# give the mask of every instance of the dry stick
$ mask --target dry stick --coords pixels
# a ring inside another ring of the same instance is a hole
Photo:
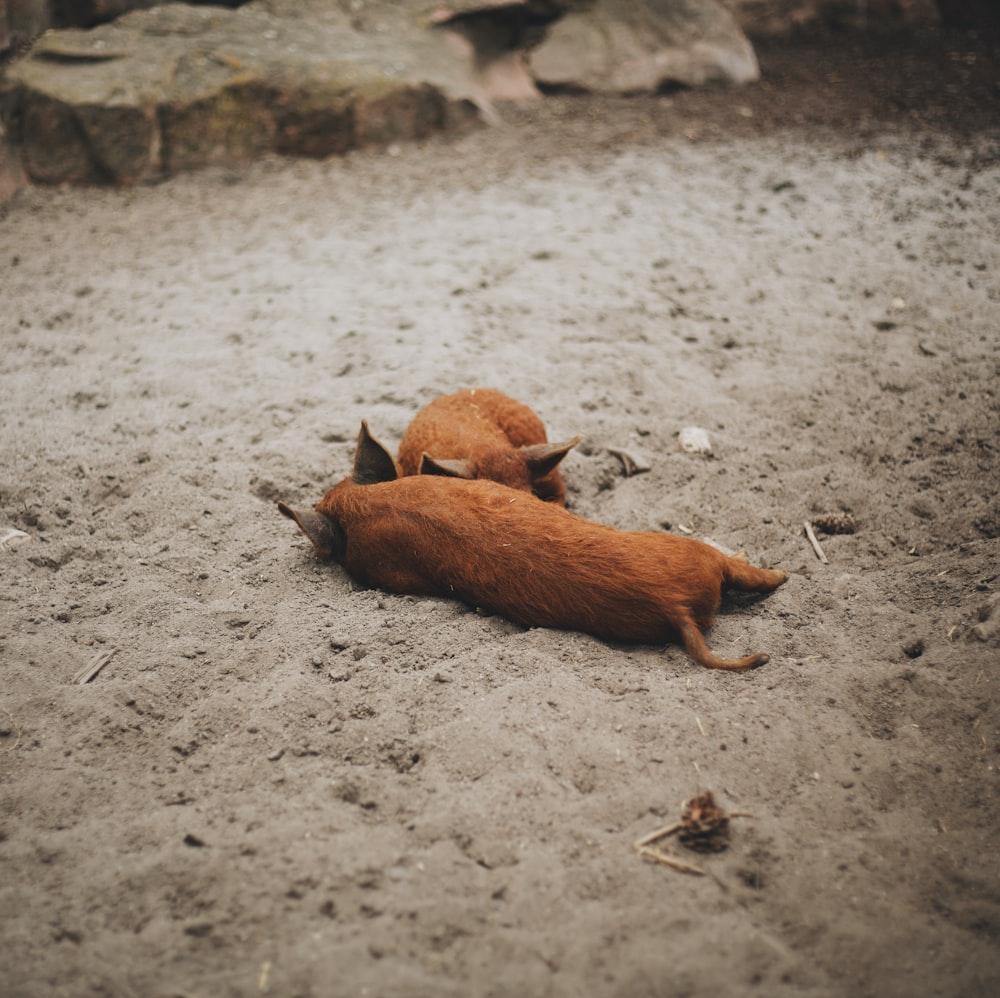
[[[663,827],[644,836],[635,843],[635,848],[641,850],[659,839],[664,838],[675,833],[683,826],[683,822],[678,822],[671,825]]]
[[[823,551],[814,533],[811,523],[808,520],[804,522],[805,533],[821,563],[825,564],[829,564],[828,560]]]
[[[648,857],[663,865],[680,872],[688,873],[705,876],[705,871],[694,865],[688,864],[658,850],[647,847],[642,847],[639,851],[640,856]]]
[[[651,464],[647,459],[635,453],[627,451],[623,449],[613,447],[609,447],[608,452],[617,457],[622,462],[624,471],[626,477],[630,477],[636,474],[651,470]]]
[[[116,654],[117,649],[110,649],[112,650],[99,653],[92,658],[88,664],[81,669],[74,675],[73,680],[76,684],[84,685],[91,681]]]

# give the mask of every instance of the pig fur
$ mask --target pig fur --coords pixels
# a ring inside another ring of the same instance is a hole
[[[526,405],[496,390],[484,388],[470,388],[437,398],[417,413],[400,442],[398,458],[401,475],[434,474],[468,479],[485,478],[535,494],[542,499],[565,506],[566,488],[557,466],[582,438],[578,436],[564,443],[548,443],[544,424],[534,411]]]
[[[756,668],[770,660],[761,652],[732,660],[720,659],[709,650],[703,636],[718,609],[723,584],[748,592],[769,593],[787,580],[785,571],[755,568],[741,555],[732,556],[694,539],[652,532],[626,532],[579,518],[554,504],[493,481],[421,475],[401,477],[394,459],[362,423],[352,474],[329,491],[312,511],[299,511],[279,502],[280,513],[296,521],[322,561],[337,561],[358,583],[395,593],[456,598],[473,607],[503,615],[518,624],[581,631],[607,640],[656,644],[679,639],[692,658],[703,666],[726,669]]]

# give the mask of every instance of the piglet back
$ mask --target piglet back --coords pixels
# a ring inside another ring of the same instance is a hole
[[[579,518],[534,496],[491,481],[429,476],[396,477],[395,464],[363,423],[353,475],[327,492],[310,517],[284,508],[307,534],[319,524],[323,535],[343,540],[330,546],[333,557],[358,581],[393,592],[454,598],[504,615],[521,625],[580,630],[609,640],[657,643],[679,638],[696,662],[713,668],[742,669],[764,664],[769,657],[759,653],[732,660],[720,659],[709,650],[703,636],[718,609],[723,584],[757,592],[769,592],[786,580],[785,572],[754,567],[744,557],[727,555],[698,540],[651,532],[625,532]]]
[[[564,505],[566,489],[558,465],[581,437],[561,443],[549,443],[543,422],[530,407],[494,389],[472,388],[437,398],[419,411],[410,424],[399,446],[398,461],[402,475],[430,474],[464,478],[486,478],[526,491],[532,491],[541,498]]]

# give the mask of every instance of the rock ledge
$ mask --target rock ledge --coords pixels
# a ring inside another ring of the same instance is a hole
[[[666,84],[744,83],[759,76],[751,44],[716,0],[457,0],[449,8],[428,0],[254,0],[235,9],[172,3],[132,11],[98,28],[51,30],[40,37],[24,58],[8,65],[0,92],[0,124],[18,161],[16,171],[36,183],[127,184],[153,180],[200,166],[244,163],[269,152],[321,158],[361,146],[412,140],[491,117],[493,99],[537,95],[537,85],[614,92],[654,91]]]

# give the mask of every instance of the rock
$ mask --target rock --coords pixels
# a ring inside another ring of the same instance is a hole
[[[0,60],[28,44],[51,24],[48,0],[0,0]]]
[[[528,66],[527,52],[541,41],[548,25],[563,15],[573,0],[513,0],[452,0],[446,4],[439,4],[431,14],[432,21],[448,29],[457,45],[461,46],[463,55],[475,68],[480,84],[492,100],[522,100],[541,96]]]
[[[728,11],[714,0],[598,0],[575,3],[563,18],[549,27],[545,40],[529,54],[529,67],[540,85],[609,93],[655,92],[671,85],[742,84],[759,79],[759,68],[753,48]]]
[[[51,24],[56,27],[88,27],[111,20],[133,9],[153,7],[162,0],[70,0],[52,0],[48,3],[51,13]]]
[[[136,11],[87,31],[71,29],[46,32],[23,60],[8,67],[0,107],[29,179],[44,183],[135,183],[206,165],[242,163],[268,152],[321,157],[364,145],[419,138],[475,117],[474,105],[487,105],[472,68],[456,56],[447,34],[410,17],[358,31],[337,5],[257,1],[235,10],[172,4]]]
[[[988,600],[979,610],[979,622],[972,627],[972,633],[979,640],[985,642],[992,642],[1000,632],[1000,593],[993,593]]]
[[[684,452],[710,455],[713,450],[708,432],[702,428],[693,426],[688,426],[681,429],[678,435],[679,444]]]
[[[757,65],[751,46],[717,0],[454,0],[450,6],[431,0],[254,0],[234,7],[169,3],[142,6],[96,27],[53,29],[40,36],[25,57],[8,65],[0,90],[0,120],[30,182],[134,184],[209,165],[238,165],[268,153],[324,157],[369,144],[390,145],[495,116],[491,100],[538,96],[535,81],[605,91],[654,91],[669,81],[685,84],[756,79]],[[92,0],[93,15],[132,5],[124,0]]]

